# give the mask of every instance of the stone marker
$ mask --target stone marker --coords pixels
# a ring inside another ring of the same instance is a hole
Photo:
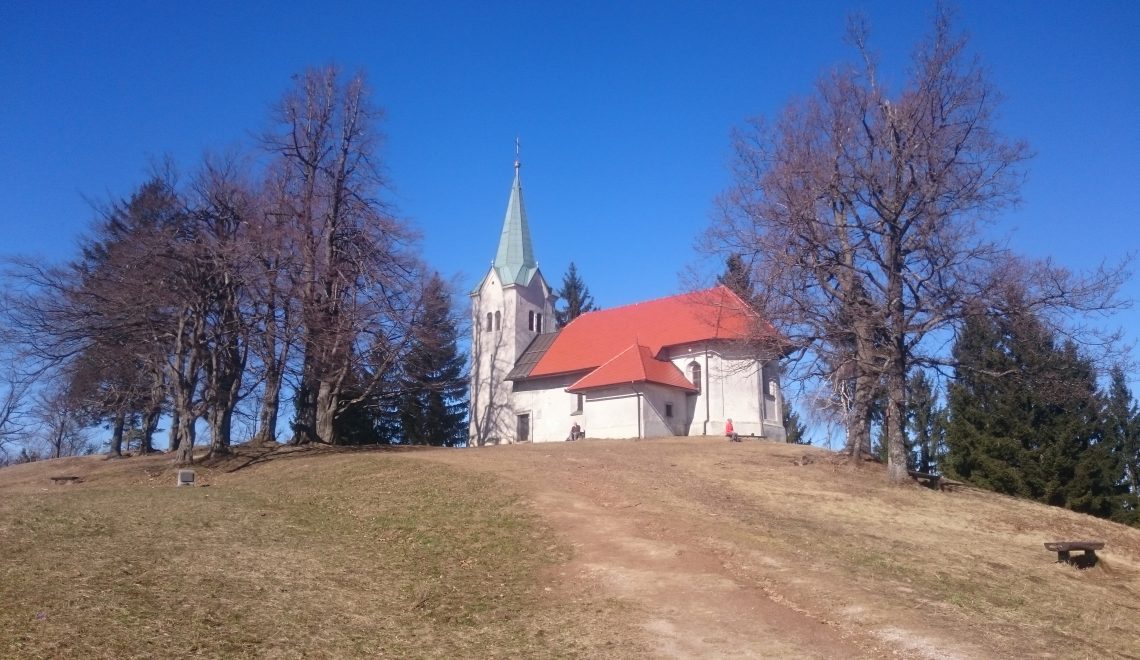
[[[183,470],[178,470],[176,486],[195,486],[195,472],[192,470],[185,469]]]

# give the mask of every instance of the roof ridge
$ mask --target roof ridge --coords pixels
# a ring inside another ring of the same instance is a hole
[[[721,288],[727,288],[721,283],[711,287],[667,295],[652,299],[635,302],[613,307],[587,312],[582,315],[618,311],[655,303],[670,299],[712,292]]]
[[[648,347],[638,342],[634,342],[601,365],[592,370],[567,387],[565,391],[574,392],[582,387],[589,388],[627,383],[656,383],[693,391],[695,390],[672,361],[657,359]],[[637,351],[631,356],[633,365],[625,365],[630,360],[623,358],[633,350]],[[581,385],[590,381],[600,379],[600,383]],[[620,374],[620,379],[614,380],[615,374]],[[668,372],[663,374],[662,369]]]
[[[620,358],[632,349],[635,349],[642,346],[636,341],[626,348],[621,350],[608,360],[591,370],[591,373],[601,369]]]

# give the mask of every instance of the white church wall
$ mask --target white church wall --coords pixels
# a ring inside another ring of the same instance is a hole
[[[642,437],[657,437],[685,435],[685,403],[686,395],[683,391],[650,383],[640,384],[642,395]]]
[[[530,414],[531,438],[532,442],[547,442],[564,441],[569,434],[570,427],[577,420],[582,427],[582,415],[573,415],[576,405],[576,395],[565,392],[565,388],[579,378],[580,374],[576,376],[560,376],[516,383],[513,395],[515,414]]]
[[[718,428],[722,433],[725,421],[731,417],[736,432],[743,435],[763,435],[761,396],[762,378],[760,365],[757,360],[729,358],[717,353],[712,361],[713,378],[719,382],[716,391],[719,402]]]
[[[709,378],[709,351],[706,350],[704,341],[696,343],[666,348],[662,352],[661,359],[669,359],[691,382],[693,375],[692,367],[695,363],[700,369],[700,382],[695,384],[701,389],[699,393],[687,396],[681,404],[682,409],[677,435],[704,435],[710,406],[708,382]],[[718,431],[710,430],[712,434]]]
[[[764,399],[766,383],[770,380],[775,382],[776,397],[770,408],[779,409],[779,374],[777,364],[770,369],[762,369],[760,361],[749,355],[746,349],[735,348],[730,342],[719,341],[678,346],[668,349],[667,356],[687,377],[692,378],[691,366],[694,362],[701,367],[701,391],[687,406],[688,435],[701,435],[707,428],[707,435],[723,435],[726,420],[732,418],[736,432],[746,435],[784,437],[779,416],[765,420],[774,412],[766,412]]]
[[[584,409],[585,424],[583,425],[587,438],[629,438],[638,436],[638,419],[639,401],[631,387],[627,385],[601,389],[587,393]]]

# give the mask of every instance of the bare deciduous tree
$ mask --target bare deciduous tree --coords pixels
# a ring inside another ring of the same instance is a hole
[[[82,432],[82,424],[76,402],[62,386],[54,385],[37,392],[31,414],[36,424],[37,433],[34,435],[48,447],[48,458],[57,458],[85,454],[92,450]]]
[[[15,369],[7,369],[4,376],[0,381],[0,456],[4,455],[6,446],[18,439],[24,430],[23,420],[25,400],[28,394],[29,384],[28,379],[18,375]]]
[[[266,147],[279,156],[282,179],[277,207],[293,232],[298,254],[296,277],[302,349],[299,379],[295,393],[294,442],[337,442],[336,419],[346,409],[372,393],[395,354],[377,355],[374,346],[402,346],[408,335],[406,325],[414,307],[413,285],[419,277],[419,267],[408,246],[413,234],[389,213],[380,196],[384,189],[377,128],[380,112],[370,104],[362,74],[344,82],[335,67],[305,72],[296,78],[296,87],[280,102],[276,118],[281,128],[266,138]]]
[[[413,249],[414,234],[380,201],[385,188],[379,156],[378,111],[370,105],[362,76],[345,81],[331,68],[301,74],[278,108],[279,130],[265,141],[274,158],[263,174],[236,158],[208,158],[187,187],[177,186],[170,167],[140,187],[130,199],[106,206],[76,260],[58,266],[27,258],[11,261],[9,284],[1,292],[12,339],[33,372],[68,392],[87,424],[107,424],[112,430],[109,454],[119,457],[126,432],[142,439],[141,450],[148,451],[160,416],[170,414],[170,448],[180,464],[193,462],[199,419],[209,423],[211,456],[228,453],[237,420],[249,412],[241,404],[259,392],[255,441],[274,440],[282,397],[293,388],[296,440],[338,442],[337,419],[373,396],[406,349],[415,315],[423,269]],[[12,405],[2,429],[12,429],[22,390],[5,390]]]
[[[890,479],[895,483],[906,480],[905,420],[907,375],[910,368],[946,363],[944,343],[927,341],[939,333],[953,331],[980,301],[991,300],[1017,267],[1029,298],[1052,310],[1086,310],[1111,308],[1121,271],[1103,271],[1083,280],[1047,264],[1026,264],[983,230],[999,211],[1017,201],[1027,147],[999,136],[993,125],[998,95],[985,78],[978,63],[965,55],[965,40],[952,31],[947,11],[939,10],[930,37],[916,49],[908,82],[893,95],[881,81],[864,24],[853,20],[849,34],[861,57],[861,65],[842,68],[819,81],[814,95],[790,106],[773,126],[758,121],[736,139],[736,184],[722,197],[723,221],[709,229],[709,246],[720,255],[737,253],[751,257],[760,306],[796,346],[800,375],[830,382],[845,415],[849,449],[854,457],[869,448],[870,416],[875,399],[882,397]]]

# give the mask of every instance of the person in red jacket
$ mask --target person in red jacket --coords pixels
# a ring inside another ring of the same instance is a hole
[[[734,430],[733,424],[731,418],[726,420],[725,433],[726,437],[728,437],[730,441],[735,442],[739,442],[741,441],[739,436]]]

